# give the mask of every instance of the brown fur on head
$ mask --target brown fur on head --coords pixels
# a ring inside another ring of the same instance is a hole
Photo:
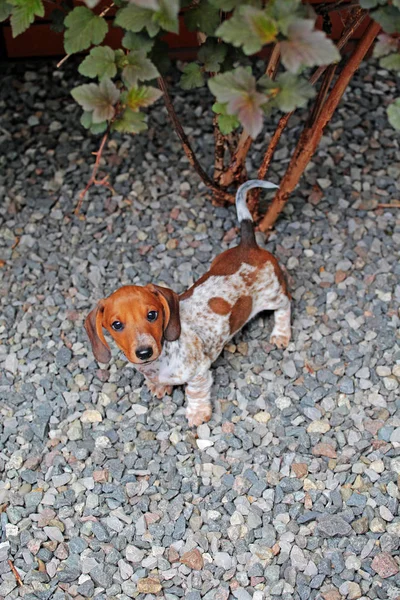
[[[102,328],[106,329],[129,361],[138,364],[156,360],[161,353],[163,340],[174,341],[179,338],[181,329],[179,314],[179,299],[177,294],[170,289],[150,284],[144,287],[134,286],[126,286],[119,289],[108,297],[100,301],[85,320],[85,328],[90,340],[95,358],[100,362],[104,363],[109,361],[111,357],[110,349],[104,335]],[[140,358],[135,354],[142,349],[152,349],[152,354],[148,361]],[[116,323],[123,327],[115,331]],[[156,319],[153,313],[157,313]]]

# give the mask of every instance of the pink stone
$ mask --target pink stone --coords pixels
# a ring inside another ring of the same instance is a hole
[[[387,552],[383,552],[374,557],[371,566],[373,570],[377,572],[380,577],[385,578],[391,577],[399,572],[399,569],[397,564],[393,557]]]
[[[47,526],[50,522],[50,521],[54,519],[56,515],[55,511],[50,508],[45,508],[39,513],[38,526],[39,527],[43,527]]]

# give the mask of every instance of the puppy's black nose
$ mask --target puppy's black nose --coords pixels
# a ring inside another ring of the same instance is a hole
[[[151,347],[147,347],[145,348],[138,348],[135,353],[137,357],[141,360],[148,360],[153,354],[153,350]]]

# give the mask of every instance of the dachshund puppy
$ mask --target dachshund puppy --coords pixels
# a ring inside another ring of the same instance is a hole
[[[215,258],[209,271],[190,288],[180,296],[170,289],[151,284],[144,287],[136,286],[124,286],[99,302],[86,319],[85,327],[90,340],[95,358],[104,364],[110,360],[111,354],[103,329],[107,331],[124,354],[144,376],[150,391],[160,398],[172,392],[172,386],[186,384],[187,409],[186,413],[190,426],[196,426],[211,419],[212,410],[210,396],[212,381],[211,366],[220,354],[224,346],[242,327],[260,311],[274,310],[274,325],[270,341],[280,347],[287,347],[291,336],[290,313],[290,297],[284,277],[276,259],[268,252],[257,245],[251,215],[246,205],[246,195],[248,190],[255,187],[276,188],[274,184],[259,180],[250,180],[239,187],[236,198],[237,214],[241,229],[241,240],[239,245],[224,252]]]

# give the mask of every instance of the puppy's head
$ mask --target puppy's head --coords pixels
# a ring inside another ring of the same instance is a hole
[[[85,320],[85,328],[90,340],[95,358],[100,362],[104,363],[110,360],[111,354],[108,344],[104,336],[103,328],[106,329],[130,362],[140,364],[151,362],[157,359],[161,353],[163,340],[174,341],[179,338],[181,330],[179,312],[179,299],[177,294],[169,289],[150,284],[144,287],[134,286],[126,286],[119,289],[108,297],[100,301]]]

